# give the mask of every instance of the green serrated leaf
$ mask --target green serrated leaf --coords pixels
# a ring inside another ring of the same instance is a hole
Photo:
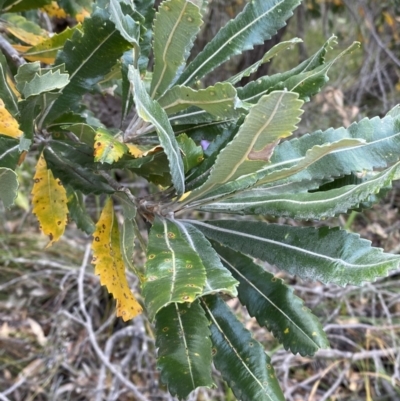
[[[277,278],[272,274],[266,271],[260,266],[254,263],[252,259],[238,252],[213,244],[225,266],[231,271],[233,275],[240,283],[238,289],[240,302],[246,306],[250,316],[256,317],[259,324],[270,330],[281,343],[294,354],[299,353],[304,356],[313,355],[319,349],[328,347],[329,343],[317,317],[312,314],[310,310],[305,307],[303,301],[294,294],[293,289],[285,285],[283,280]]]
[[[181,399],[188,396],[190,392],[201,386],[209,387],[213,385],[211,374],[211,365],[212,359],[209,323],[198,300],[190,304],[183,304],[173,303],[162,309],[156,314],[156,347],[158,347],[158,358],[157,365],[161,372],[161,380],[168,385],[168,390],[173,396],[177,395]]]
[[[347,284],[360,285],[365,282],[373,281],[378,277],[386,276],[389,271],[398,268],[400,261],[400,256],[383,253],[381,249],[371,247],[370,241],[364,240],[357,235],[348,233],[338,228],[320,227],[322,228],[296,227],[256,222],[225,220],[226,221],[199,222],[191,222],[209,238],[231,248],[243,253],[267,262],[303,279],[317,280],[326,283],[331,282],[343,286]]]
[[[213,346],[213,360],[216,367],[221,373],[224,379],[232,389],[237,398],[244,401],[285,401],[273,368],[270,363],[270,359],[259,342],[252,338],[250,333],[234,315],[223,301],[218,296],[207,296],[202,303],[202,304],[211,323],[210,329]]]
[[[319,131],[288,141],[277,146],[271,160],[270,164],[265,170],[269,172],[265,176],[268,181],[272,174],[281,175],[275,171],[294,169],[301,163],[308,168],[303,169],[290,179],[294,181],[313,179],[337,177],[355,172],[370,171],[376,168],[382,168],[399,160],[400,154],[400,119],[394,119],[390,115],[383,118],[364,119],[346,128],[330,129],[323,132]],[[328,153],[308,166],[305,160],[310,149],[316,146],[326,147],[328,143],[339,144],[345,140],[359,141],[359,145],[340,148],[333,152]]]
[[[355,42],[347,48],[331,61],[313,70],[293,76],[285,81],[274,86],[271,90],[279,90],[286,89],[298,93],[300,98],[306,101],[309,101],[311,96],[313,96],[318,93],[321,89],[329,80],[328,73],[330,68],[341,58],[350,54],[360,47],[360,42]],[[257,101],[258,97],[254,97],[250,100],[245,100],[252,102]]]
[[[151,122],[154,126],[156,128],[160,143],[164,150],[169,162],[171,175],[173,184],[178,195],[183,194],[184,192],[184,168],[182,158],[178,144],[176,140],[175,135],[170,124],[166,113],[160,106],[157,101],[151,99],[146,90],[143,83],[140,78],[139,72],[132,66],[130,66],[128,76],[134,88],[134,98],[138,114],[144,121]]]
[[[121,8],[123,3],[117,0],[110,0],[109,4],[108,9],[110,13],[110,18],[114,23],[123,38],[129,42],[138,46],[139,44],[140,30],[140,26],[129,14],[125,14]],[[132,7],[132,5],[129,6]]]
[[[95,225],[92,219],[86,210],[83,199],[82,194],[78,191],[73,190],[70,186],[66,186],[67,193],[67,197],[68,201],[67,205],[70,218],[75,222],[78,228],[90,236],[95,230]]]
[[[13,205],[18,193],[18,187],[19,187],[17,174],[13,170],[4,167],[0,167],[0,199],[3,203],[5,208],[9,208]]]
[[[8,68],[7,61],[5,57],[0,50],[0,98],[4,103],[7,109],[11,114],[14,118],[18,112],[17,100],[16,96],[10,87],[7,81],[7,72]]]
[[[206,271],[206,280],[202,295],[212,294],[221,292],[229,295],[233,297],[237,296],[237,291],[236,287],[238,283],[232,276],[228,270],[223,266],[217,254],[209,242],[201,232],[192,225],[187,223],[183,224],[178,221],[175,222],[181,231],[185,240],[199,256]]]
[[[247,77],[256,72],[260,66],[268,62],[279,53],[284,50],[290,49],[292,45],[303,42],[300,38],[294,38],[287,41],[280,42],[267,51],[261,59],[244,70],[240,72],[234,76],[228,79],[228,82],[232,83],[233,85],[239,82],[242,78]]]
[[[285,25],[285,21],[293,14],[293,10],[300,4],[300,0],[255,0],[248,3],[242,12],[234,19],[228,22],[206,46],[188,66],[182,74],[176,84],[189,86],[194,82],[201,78],[235,54],[239,54],[246,50],[252,49],[254,45],[263,44],[265,40],[270,39],[279,29]]]
[[[163,97],[158,100],[160,104],[168,114],[176,113],[185,109],[191,106],[195,106],[204,110],[216,117],[223,119],[229,119],[238,116],[238,112],[236,109],[239,105],[236,90],[230,83],[224,82],[199,90],[194,90],[188,87],[182,86],[175,86],[168,91]]]
[[[295,160],[290,168],[282,168],[284,163],[274,170],[271,164],[262,169],[250,174],[240,177],[236,181],[225,184],[207,194],[207,196],[198,201],[198,205],[213,203],[219,198],[229,196],[234,193],[240,193],[247,188],[256,187],[260,187],[265,188],[271,186],[281,186],[290,184],[304,179],[301,174],[309,168],[316,164],[326,156],[344,149],[354,148],[358,146],[362,146],[365,142],[359,139],[342,139],[337,142],[331,143],[327,143],[321,146],[317,145],[307,151],[304,157]],[[316,178],[323,178],[323,176],[317,177],[306,177],[311,181],[315,181]],[[296,178],[300,175],[301,179]]]
[[[18,163],[20,155],[20,140],[6,136],[0,135],[0,167],[5,167],[14,170]]]
[[[372,194],[377,194],[384,188],[390,186],[392,181],[400,178],[400,163],[396,163],[395,165],[389,168],[369,179],[356,185],[347,185],[343,187],[328,190],[313,192],[283,194],[278,196],[272,194],[266,189],[259,194],[255,189],[252,197],[252,191],[248,191],[245,195],[242,193],[238,196],[219,202],[213,203],[208,206],[203,207],[202,210],[215,212],[264,215],[288,217],[298,219],[321,219],[334,216],[340,213],[346,213],[348,210],[356,208],[362,203],[368,200]]]
[[[202,23],[201,13],[198,7],[190,1],[184,0],[167,0],[162,3],[158,10],[154,24],[154,39],[153,48],[155,61],[150,93],[152,98],[158,98],[163,95],[168,88],[173,84],[180,72],[189,54],[190,49]]]
[[[254,107],[250,111],[235,137],[219,154],[207,180],[202,186],[191,193],[184,202],[187,202],[209,192],[215,187],[231,181],[235,181],[239,177],[256,171],[269,162],[272,153],[281,138],[289,137],[296,128],[295,124],[299,122],[299,117],[302,113],[301,107],[303,102],[299,100],[297,94],[281,91],[283,92],[274,92],[260,99],[259,103]]]
[[[42,93],[64,88],[69,82],[69,74],[61,74],[59,69],[55,72],[49,71],[43,75],[35,74],[32,80],[31,80],[24,85],[22,92],[25,98],[30,98],[28,97],[39,95]]]
[[[97,8],[91,16],[85,19],[82,25],[82,31],[76,30],[71,39],[67,40],[63,50],[58,55],[55,64],[65,64],[66,69],[70,75],[70,83],[63,89],[62,94],[53,104],[46,118],[46,122],[48,123],[69,110],[75,108],[83,94],[92,89],[94,85],[102,79],[112,68],[115,64],[117,59],[130,47],[129,43],[123,39],[113,23],[109,19],[109,14],[104,10]]]
[[[183,161],[184,165],[185,173],[192,169],[194,167],[201,163],[203,159],[203,151],[201,146],[197,146],[194,141],[185,134],[182,134],[177,137],[177,141],[181,150],[183,154]]]
[[[36,74],[40,74],[41,70],[40,61],[35,61],[37,62],[22,64],[18,69],[18,71],[14,78],[15,78],[17,90],[21,93],[23,93],[25,85],[29,82],[34,78]]]
[[[319,50],[315,54],[292,69],[285,72],[262,77],[254,81],[249,82],[244,88],[237,88],[239,98],[243,101],[252,103],[256,102],[259,97],[267,94],[273,91],[273,88],[280,83],[284,82],[291,78],[300,74],[309,72],[319,67],[325,63],[325,57],[328,51],[336,41],[336,36],[331,36]]]
[[[147,253],[147,261],[145,267],[145,281],[143,285],[143,294],[150,319],[153,319],[157,312],[162,308],[174,302],[182,303],[187,302],[192,302],[202,293],[206,278],[205,269],[200,258],[184,239],[177,226],[171,221],[165,220],[155,217],[154,223],[150,232]]]

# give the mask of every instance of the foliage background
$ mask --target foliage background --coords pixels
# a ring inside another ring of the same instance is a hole
[[[113,302],[93,272],[89,256],[89,239],[72,227],[61,241],[43,252],[47,240],[39,235],[35,220],[25,209],[32,184],[27,177],[17,208],[0,212],[0,400],[172,400],[160,383],[154,357],[154,339],[151,326],[143,315],[126,324],[115,318]],[[361,288],[329,286],[306,282],[280,274],[321,318],[332,346],[332,350],[322,350],[312,359],[292,355],[281,348],[270,334],[259,328],[247,312],[232,301],[236,313],[246,317],[247,329],[254,329],[255,337],[269,349],[287,400],[400,400],[400,274],[397,270],[387,278]],[[396,1],[352,0],[307,0],[280,35],[281,39],[296,36],[304,38],[304,45],[265,66],[264,74],[293,66],[313,52],[333,33],[339,36],[339,51],[355,40],[362,41],[362,50],[352,59],[333,68],[330,85],[308,105],[299,132],[309,132],[320,126],[346,125],[365,116],[384,115],[399,99],[400,42],[399,38],[400,8]],[[389,252],[400,253],[399,215],[400,189],[397,185],[380,205],[362,213],[339,217],[327,222],[351,229]],[[244,6],[244,1],[213,0],[210,4],[210,20],[196,46],[201,49],[222,25]],[[111,128],[119,123],[119,106],[111,96],[104,94],[86,99],[93,111]],[[231,75],[255,61],[266,49],[261,47],[254,52],[231,61],[226,70],[220,69],[209,79],[214,83],[224,74]],[[217,390],[209,391],[200,389],[190,396],[189,400],[234,400],[216,375]],[[97,219],[99,214],[99,200],[93,197],[91,214]],[[22,175],[31,176],[33,166],[26,163]],[[137,191],[147,191],[145,183],[137,182]],[[132,287],[138,285],[131,274]],[[138,252],[138,264],[143,256]]]

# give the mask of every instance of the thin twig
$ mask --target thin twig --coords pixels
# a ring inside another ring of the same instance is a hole
[[[5,38],[0,35],[0,48],[5,55],[14,63],[16,67],[20,67],[22,65],[26,63],[26,62]]]

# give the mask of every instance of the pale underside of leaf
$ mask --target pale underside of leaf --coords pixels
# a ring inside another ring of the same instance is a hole
[[[224,119],[228,119],[234,117],[237,113],[235,110],[238,104],[238,100],[235,88],[229,83],[224,82],[199,90],[193,90],[192,88],[181,86],[175,86],[168,91],[159,101],[160,104],[168,114],[176,113],[191,106],[195,106],[200,108],[211,114],[217,118]]]
[[[188,207],[197,207],[211,203],[215,203],[219,199],[231,196],[231,194],[238,193],[252,187],[262,187],[270,185],[274,186],[281,185],[287,185],[296,181],[300,181],[305,178],[311,179],[318,178],[322,178],[325,176],[311,177],[303,177],[299,175],[309,167],[317,163],[325,157],[331,154],[338,152],[343,149],[348,150],[365,144],[364,140],[360,139],[343,139],[333,143],[328,143],[321,146],[317,145],[306,152],[305,156],[287,160],[280,163],[271,163],[264,168],[257,171],[239,178],[234,182],[223,185],[207,194],[208,195]],[[285,168],[288,163],[291,167]]]
[[[175,135],[170,124],[166,113],[156,101],[150,98],[140,78],[140,73],[132,66],[130,66],[128,76],[134,88],[134,98],[138,113],[143,120],[152,123],[156,129],[162,147],[163,147],[169,161],[172,180],[177,193],[182,195],[184,192],[184,167],[178,144],[176,140]]]
[[[297,94],[289,92],[282,91],[273,93],[260,99],[259,103],[253,107],[234,138],[219,154],[207,180],[201,187],[193,191],[186,200],[186,203],[208,192],[215,187],[231,181],[235,181],[239,177],[256,171],[267,164],[275,147],[281,138],[291,135],[295,129],[302,111],[300,108],[303,102],[299,100]]]
[[[390,185],[392,181],[400,178],[400,166],[398,162],[395,165],[380,173],[368,180],[358,185],[349,185],[344,187],[326,191],[298,194],[294,193],[275,196],[268,193],[268,189],[265,189],[265,195],[257,196],[256,191],[252,197],[249,190],[244,198],[242,193],[237,197],[230,198],[221,202],[217,202],[201,208],[203,210],[216,212],[281,216],[299,219],[319,219],[328,217],[332,217],[340,213],[345,213],[349,210],[356,207],[362,202],[366,200],[370,195],[378,193],[381,189]]]

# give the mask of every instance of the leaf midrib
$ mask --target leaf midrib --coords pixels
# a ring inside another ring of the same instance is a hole
[[[346,192],[336,196],[328,198],[330,199],[312,200],[300,201],[293,199],[289,199],[279,198],[279,194],[275,199],[272,199],[248,202],[232,202],[234,203],[227,202],[223,202],[211,203],[211,205],[220,207],[221,208],[227,208],[236,205],[242,207],[246,207],[260,205],[265,205],[269,203],[281,202],[298,205],[306,204],[311,205],[323,203],[327,203],[327,200],[332,201],[338,201],[342,198],[346,198],[350,196],[352,192],[354,192],[364,187],[386,178],[393,171],[394,167],[400,165],[398,163],[393,166],[382,175],[374,177],[371,179],[360,184],[352,186]]]
[[[256,18],[249,24],[248,24],[231,37],[229,41],[227,41],[215,52],[198,67],[191,74],[182,84],[183,85],[184,85],[192,79],[200,69],[212,59],[218,55],[226,46],[238,36],[248,29],[266,15],[282,4],[285,0],[281,0],[281,1],[271,8]]]
[[[186,221],[191,223],[191,224],[203,226],[210,229],[234,235],[237,237],[245,237],[250,239],[268,243],[284,248],[301,253],[307,254],[311,256],[326,260],[333,264],[340,263],[345,266],[351,268],[364,268],[375,267],[387,264],[388,260],[383,261],[378,263],[370,264],[357,264],[359,265],[352,264],[340,258],[333,258],[326,255],[320,254],[298,247],[273,240],[267,238],[259,237],[246,233],[233,230],[230,230],[215,226],[207,224],[203,222],[190,220],[181,220]]]
[[[317,348],[321,348],[320,347],[312,338],[307,335],[302,328],[297,325],[282,309],[271,300],[257,287],[245,276],[223,257],[219,254],[218,254],[221,259],[245,281],[250,286],[257,292],[268,302],[288,320],[294,326],[307,338],[313,343],[314,343]]]
[[[247,365],[236,349],[231,342],[222,329],[219,325],[211,311],[206,303],[202,298],[201,300],[202,302],[213,322],[229,346],[233,351],[237,357],[241,364],[242,364],[262,390],[265,395],[272,401],[273,401],[271,397],[269,395],[265,390],[264,386],[262,384]]]
[[[154,98],[154,96],[163,79],[166,70],[168,65],[167,60],[167,53],[169,49],[172,39],[177,29],[188,4],[188,2],[185,2],[184,6],[181,11],[178,18],[175,23],[172,29],[168,38],[162,55],[163,67],[158,81],[151,94],[151,98]]]

